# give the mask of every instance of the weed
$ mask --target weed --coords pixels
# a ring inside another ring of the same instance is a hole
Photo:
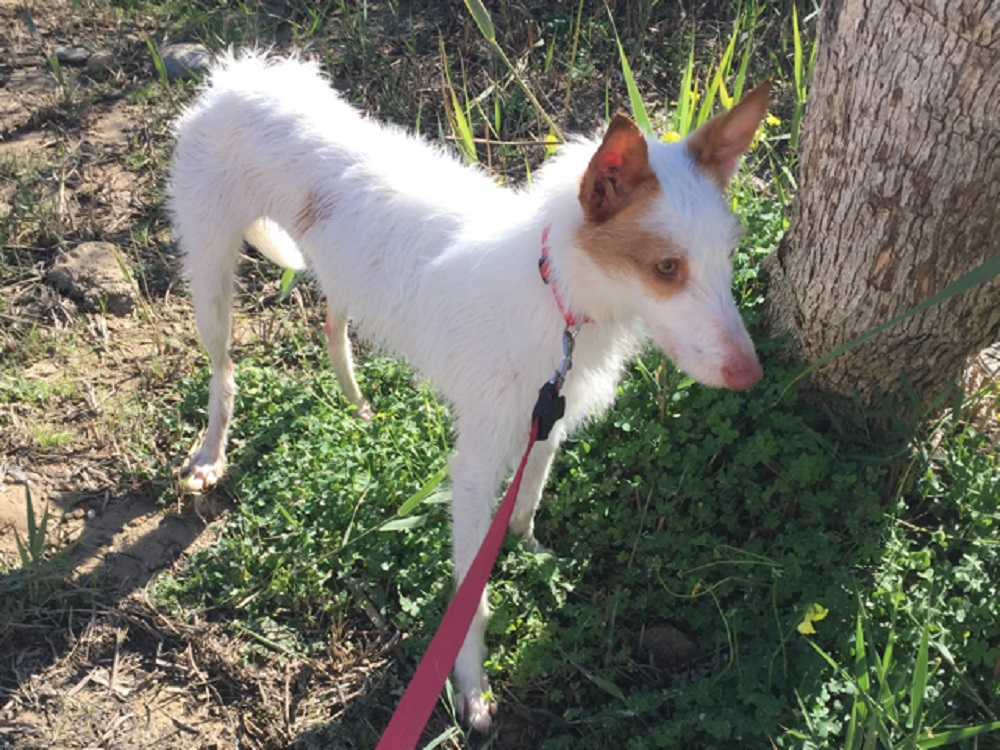
[[[650,135],[654,132],[633,75],[619,37],[609,8],[608,13],[611,22],[618,48],[619,56],[631,106],[633,116],[638,126],[643,133]]]
[[[50,555],[50,543],[49,528],[52,518],[48,504],[40,517],[36,513],[29,488],[25,487],[25,534],[23,538],[18,530],[14,529],[14,541],[21,566],[8,569],[6,560],[0,561],[0,634],[7,636],[10,624],[23,618],[25,608],[45,601],[61,583],[65,569],[59,556]]]
[[[26,378],[18,371],[13,373],[0,375],[0,403],[11,404],[18,404],[24,406],[40,406],[54,399],[62,399],[75,394],[77,389],[74,383],[67,381],[53,382],[36,378]]]
[[[814,37],[809,44],[808,60],[804,49],[805,45],[799,24],[797,5],[792,4],[792,25],[794,50],[793,61],[793,75],[795,95],[795,99],[789,135],[789,143],[792,149],[797,148],[800,136],[801,124],[807,98],[808,83],[811,78],[815,60],[816,48],[816,41]]]
[[[496,31],[489,13],[480,0],[466,0],[466,5],[475,20],[480,31],[494,52],[503,62],[534,107],[536,112],[546,124],[549,130],[560,142],[566,139],[560,130],[548,114],[547,110],[540,104],[529,86],[497,41]]]
[[[43,454],[56,452],[72,443],[74,438],[72,433],[64,429],[49,424],[36,422],[30,426],[31,437],[38,451]]]
[[[166,92],[168,96],[172,96],[170,83],[165,64],[158,50],[152,41],[147,35],[145,42],[153,62],[161,88]]]
[[[474,136],[470,124],[468,114],[470,110],[467,93],[465,97],[466,102],[464,107],[460,102],[451,78],[451,73],[442,37],[440,41],[440,49],[443,75],[442,88],[446,94],[446,113],[451,132],[455,143],[464,160],[470,164],[478,161]]]
[[[1000,254],[996,254],[982,263],[948,284],[943,288],[915,306],[868,330],[832,350],[800,371],[789,384],[789,387],[844,353],[853,349],[888,329],[948,299],[1000,276]],[[934,411],[928,408],[929,413]]]
[[[848,671],[811,639],[810,644],[835,671],[851,696],[849,719],[844,736],[844,750],[878,747],[891,748],[930,748],[949,745],[1000,729],[1000,720],[971,726],[949,728],[939,714],[942,704],[938,701],[928,710],[926,700],[941,697],[940,672],[956,666],[947,646],[931,638],[932,596],[923,604],[924,620],[917,628],[919,639],[915,653],[903,660],[895,648],[902,635],[897,623],[901,608],[906,599],[900,586],[893,591],[893,610],[883,646],[879,649],[865,606],[859,605],[854,632],[852,669]],[[807,746],[818,746],[830,736],[831,720],[837,725],[837,718],[829,716],[825,708],[817,706],[812,712],[800,702],[809,733],[792,732],[794,736],[807,741]],[[931,661],[931,651],[937,652],[937,658]]]
[[[36,518],[34,507],[31,499],[30,490],[26,485],[25,490],[26,518],[26,538],[22,538],[15,528],[15,542],[21,562],[22,569],[29,571],[41,565],[45,551],[50,517],[49,509],[47,506],[40,520]]]

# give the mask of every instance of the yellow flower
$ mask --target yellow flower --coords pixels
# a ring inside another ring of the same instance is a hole
[[[675,131],[667,131],[662,135],[662,140],[669,143],[676,142],[681,140],[681,135]]]
[[[804,635],[811,635],[816,633],[813,623],[824,619],[827,615],[829,610],[821,605],[813,602],[809,607],[805,613],[802,620],[797,627],[798,632]]]
[[[776,126],[780,125],[782,121],[778,117],[768,112],[765,118],[765,123],[770,126]]]
[[[560,142],[554,133],[550,131],[546,136],[545,141],[546,145],[545,152],[546,157],[552,156],[557,150]]]

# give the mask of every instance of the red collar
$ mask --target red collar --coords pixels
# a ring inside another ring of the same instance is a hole
[[[559,310],[565,321],[567,328],[573,328],[579,325],[594,322],[588,315],[581,316],[566,306],[557,286],[551,278],[551,272],[548,255],[550,250],[549,241],[550,226],[546,226],[543,231],[541,255],[538,264],[541,277],[545,284],[550,286]]]

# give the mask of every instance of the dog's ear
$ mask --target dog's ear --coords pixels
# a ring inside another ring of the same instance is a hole
[[[580,183],[579,200],[588,219],[598,222],[606,221],[627,206],[638,188],[647,181],[656,178],[649,165],[647,144],[640,130],[630,118],[620,112],[612,120],[601,144],[592,158]]]
[[[759,85],[730,110],[711,119],[692,133],[685,142],[688,151],[697,165],[721,186],[725,185],[737,169],[739,156],[751,145],[753,137],[766,114],[770,89],[770,80]]]

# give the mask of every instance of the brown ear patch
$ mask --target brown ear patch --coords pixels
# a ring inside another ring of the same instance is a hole
[[[619,112],[612,120],[601,144],[592,158],[581,180],[579,195],[579,200],[587,218],[591,221],[600,223],[606,221],[620,212],[634,201],[636,194],[650,185],[659,186],[649,164],[648,149],[644,136],[632,120]]]

